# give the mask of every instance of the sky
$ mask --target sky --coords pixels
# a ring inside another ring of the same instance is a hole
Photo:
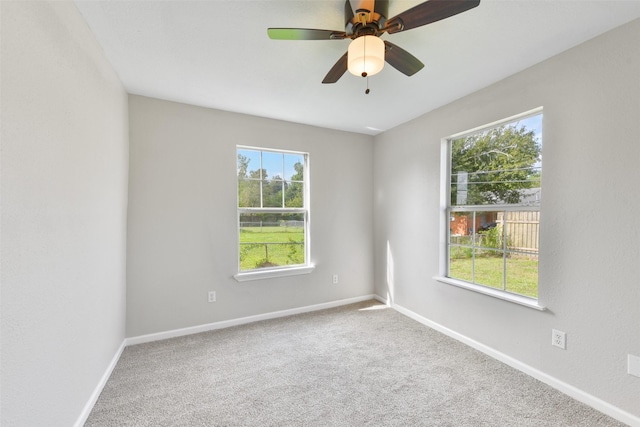
[[[542,130],[543,114],[541,113],[534,116],[528,117],[524,119],[519,121],[520,125],[524,126],[528,129],[534,131],[536,139],[538,140],[541,146],[543,146],[542,134]],[[541,160],[534,165],[536,167],[542,167]],[[541,156],[542,159],[542,153]]]
[[[537,114],[539,115],[532,116],[518,121],[520,125],[526,126],[525,127],[530,130],[533,130],[535,134],[537,139],[542,143],[542,114]]]

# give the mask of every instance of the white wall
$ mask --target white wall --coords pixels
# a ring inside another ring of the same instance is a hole
[[[580,389],[640,418],[640,379],[626,374],[626,354],[640,355],[640,223],[639,219],[640,147],[638,128],[640,109],[640,21],[636,20],[531,68],[374,138],[375,263],[376,292],[382,296],[391,295],[395,303]],[[434,281],[438,271],[440,160],[440,138],[538,107],[544,106],[543,153],[543,179],[539,299],[550,310],[541,312]],[[549,345],[552,327],[567,332],[567,349],[563,351]]]
[[[69,2],[1,2],[0,6],[1,20],[2,211],[1,215],[2,297],[1,426],[70,426],[76,421],[124,339],[125,287],[126,204],[128,163],[127,108],[126,94],[74,4]]]
[[[225,112],[131,95],[129,99],[130,144],[130,173],[127,258],[127,336],[132,337],[366,295],[373,293],[372,137]],[[311,221],[311,260],[317,267],[311,274],[238,283],[232,276],[237,272],[236,149],[237,144],[308,152],[310,165]],[[217,291],[217,303],[207,303],[208,290]],[[334,273],[339,275],[340,283],[333,286],[331,279]]]

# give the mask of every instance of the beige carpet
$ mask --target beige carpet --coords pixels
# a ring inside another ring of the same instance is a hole
[[[316,312],[256,323],[126,348],[85,426],[453,426],[619,426],[623,425],[534,379],[373,301]]]

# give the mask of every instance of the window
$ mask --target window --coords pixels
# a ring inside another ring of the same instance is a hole
[[[535,307],[538,295],[538,256],[542,159],[542,109],[536,110],[487,126],[447,138],[443,143],[443,212],[445,233],[442,268],[446,282]]]
[[[270,277],[274,275],[243,275],[243,273],[268,272],[281,272],[285,270],[304,273],[309,272],[299,267],[309,267],[308,230],[308,222],[309,218],[308,205],[309,196],[307,172],[308,168],[308,154],[296,152],[280,151],[246,147],[237,147],[237,205],[239,238],[238,257],[239,273],[236,278],[243,281],[252,278]]]

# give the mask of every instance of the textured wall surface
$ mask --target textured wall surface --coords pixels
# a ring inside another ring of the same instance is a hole
[[[132,95],[129,99],[131,152],[127,261],[127,336],[131,337],[371,294],[373,290],[372,137],[191,106]],[[236,145],[242,145],[309,152],[311,221],[310,228],[311,260],[317,267],[311,274],[260,280],[239,283],[232,277],[237,271],[237,223]],[[217,291],[217,303],[207,303],[208,290]],[[339,274],[339,284],[332,285],[332,274]]]
[[[125,295],[126,204],[128,163],[127,96],[88,28],[72,2],[9,2],[1,1],[1,71],[2,151],[1,166],[2,200],[1,224],[2,288],[1,315],[2,349],[1,381],[2,387],[0,425],[5,426],[70,426],[76,421],[124,339]]]
[[[501,352],[639,417],[640,413],[640,378],[627,375],[627,354],[640,355],[640,290],[638,272],[640,225],[637,220],[640,204],[638,193],[640,149],[637,126],[640,108],[640,21],[636,20],[502,81],[376,137],[374,152],[375,254],[376,292],[431,320]],[[539,107],[544,106],[543,141],[543,188],[542,193],[539,283],[540,302],[549,308],[544,313],[435,281],[439,266],[440,145],[444,137]],[[567,349],[563,351],[550,345],[551,328],[567,332]]]

